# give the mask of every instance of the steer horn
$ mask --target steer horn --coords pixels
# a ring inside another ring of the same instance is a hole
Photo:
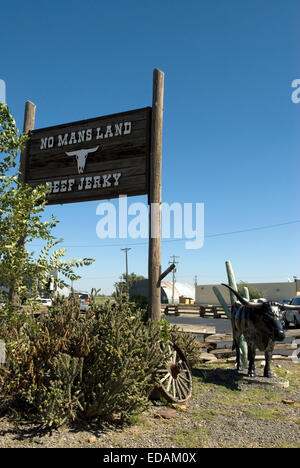
[[[296,305],[282,304],[282,308],[286,310],[299,310],[300,312],[300,305]]]
[[[236,291],[233,288],[226,284],[222,283],[222,285],[226,287],[232,291],[243,305],[254,308],[260,308],[262,307],[262,303],[259,303],[248,301],[244,298]]]

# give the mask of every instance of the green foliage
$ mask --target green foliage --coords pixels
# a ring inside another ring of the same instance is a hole
[[[9,291],[7,300],[12,307],[20,304],[20,298],[30,301],[37,295],[39,287],[45,285],[51,271],[56,270],[72,282],[80,278],[75,272],[76,268],[84,265],[88,265],[94,260],[90,259],[75,259],[68,261],[64,259],[66,254],[65,249],[52,250],[61,241],[55,239],[51,232],[58,222],[53,216],[48,221],[42,221],[48,190],[47,186],[40,185],[34,188],[21,182],[15,169],[18,150],[22,150],[28,135],[18,135],[18,130],[14,120],[5,104],[0,104],[0,283],[6,286]],[[25,244],[38,239],[44,241],[45,245],[40,253],[27,251]],[[60,277],[59,286],[66,285]]]
[[[193,367],[199,363],[200,357],[201,349],[198,342],[194,334],[184,332],[180,332],[178,327],[175,325],[170,328],[169,335],[170,339],[173,343],[177,344],[185,356],[189,363],[190,367]]]
[[[58,298],[47,314],[37,321],[32,319],[4,322],[0,328],[0,338],[5,340],[7,351],[7,364],[0,369],[0,390],[25,402],[35,419],[45,426],[58,426],[65,422],[81,418],[90,420],[127,422],[147,404],[148,397],[158,380],[158,371],[166,365],[163,353],[163,341],[160,324],[142,322],[143,311],[131,308],[129,304],[106,304],[98,306],[92,301],[92,310],[81,315],[79,308],[79,302],[75,297],[69,300]]]
[[[139,307],[143,309],[147,309],[148,304],[148,300],[147,297],[143,296],[139,294],[139,295],[132,296],[130,299]]]
[[[123,296],[126,297],[126,275],[124,272],[121,277],[119,282],[115,282],[114,287],[115,287],[115,291],[113,292],[113,296],[116,300],[117,299]],[[135,273],[130,273],[128,276],[128,290],[136,283],[141,280],[145,279],[145,277],[140,275],[136,275]]]
[[[242,281],[241,280],[237,287],[238,288],[238,292],[243,296],[244,296],[244,287],[248,288],[250,300],[255,299],[257,299],[265,297],[265,295],[264,291],[258,289],[251,286],[247,283]]]
[[[4,156],[0,161],[0,170],[1,182],[3,185],[4,181],[7,176],[7,171],[16,166],[16,160],[17,154],[19,149],[23,148],[24,143],[27,139],[27,135],[18,135],[18,130],[16,127],[15,121],[10,113],[6,104],[0,103],[0,154]]]

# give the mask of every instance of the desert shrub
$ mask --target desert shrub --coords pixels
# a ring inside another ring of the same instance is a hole
[[[139,307],[143,309],[147,309],[148,303],[148,298],[144,296],[139,294],[131,297],[131,301],[133,302]]]
[[[178,327],[176,325],[171,327],[170,328],[169,335],[171,341],[177,344],[184,354],[189,363],[190,367],[194,367],[195,365],[199,363],[200,357],[201,349],[197,340],[194,334],[184,332],[180,332]]]
[[[3,320],[0,326],[0,338],[6,341],[7,360],[5,366],[0,366],[0,389],[4,395],[10,394],[27,404],[27,413],[46,426],[58,426],[68,421],[79,419],[97,419],[102,422],[116,420],[122,423],[129,421],[132,416],[143,409],[147,403],[150,394],[158,379],[158,371],[165,366],[162,351],[163,338],[160,327],[156,324],[142,322],[143,310],[133,309],[126,303],[94,305],[91,310],[83,314],[79,311],[79,303],[75,298],[70,300],[58,298],[47,314],[38,319],[28,318],[19,321]]]

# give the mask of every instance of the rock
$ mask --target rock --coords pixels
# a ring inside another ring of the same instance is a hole
[[[203,361],[208,361],[208,362],[212,361],[216,361],[219,359],[216,356],[210,353],[208,353],[202,352],[200,355],[200,360]]]
[[[97,439],[96,438],[95,436],[92,436],[88,438],[87,441],[87,442],[93,444],[91,443],[95,443]]]
[[[288,380],[284,380],[284,381],[278,383],[278,386],[281,388],[285,388],[283,389],[289,388],[289,382]]]
[[[173,409],[178,410],[184,412],[188,412],[188,408],[186,404],[174,404],[176,403],[172,404],[172,408],[175,408]]]
[[[171,408],[163,408],[159,410],[158,410],[156,414],[155,415],[156,418],[170,419],[175,418],[179,415],[178,414],[176,410]]]
[[[295,403],[295,401],[290,399],[284,399],[283,398],[282,403],[289,405],[291,405]]]

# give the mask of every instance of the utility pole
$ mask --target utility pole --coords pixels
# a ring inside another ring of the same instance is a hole
[[[126,261],[126,292],[127,296],[129,295],[129,291],[128,278],[128,251],[132,249],[130,248],[124,248],[120,250],[125,251]]]
[[[156,68],[153,73],[152,117],[151,124],[151,142],[149,172],[149,182],[148,203],[150,208],[149,217],[149,239],[148,262],[149,291],[148,296],[148,316],[152,322],[156,322],[160,320],[161,316],[161,289],[160,285],[161,267],[161,190],[162,168],[162,139],[163,117],[164,79],[164,73]]]
[[[175,267],[172,272],[172,304],[174,304],[175,300],[175,273],[177,270]],[[179,256],[172,255],[174,256],[170,257],[172,258],[172,261],[169,261],[169,263],[177,265],[180,262],[176,261],[176,258],[179,258]]]

